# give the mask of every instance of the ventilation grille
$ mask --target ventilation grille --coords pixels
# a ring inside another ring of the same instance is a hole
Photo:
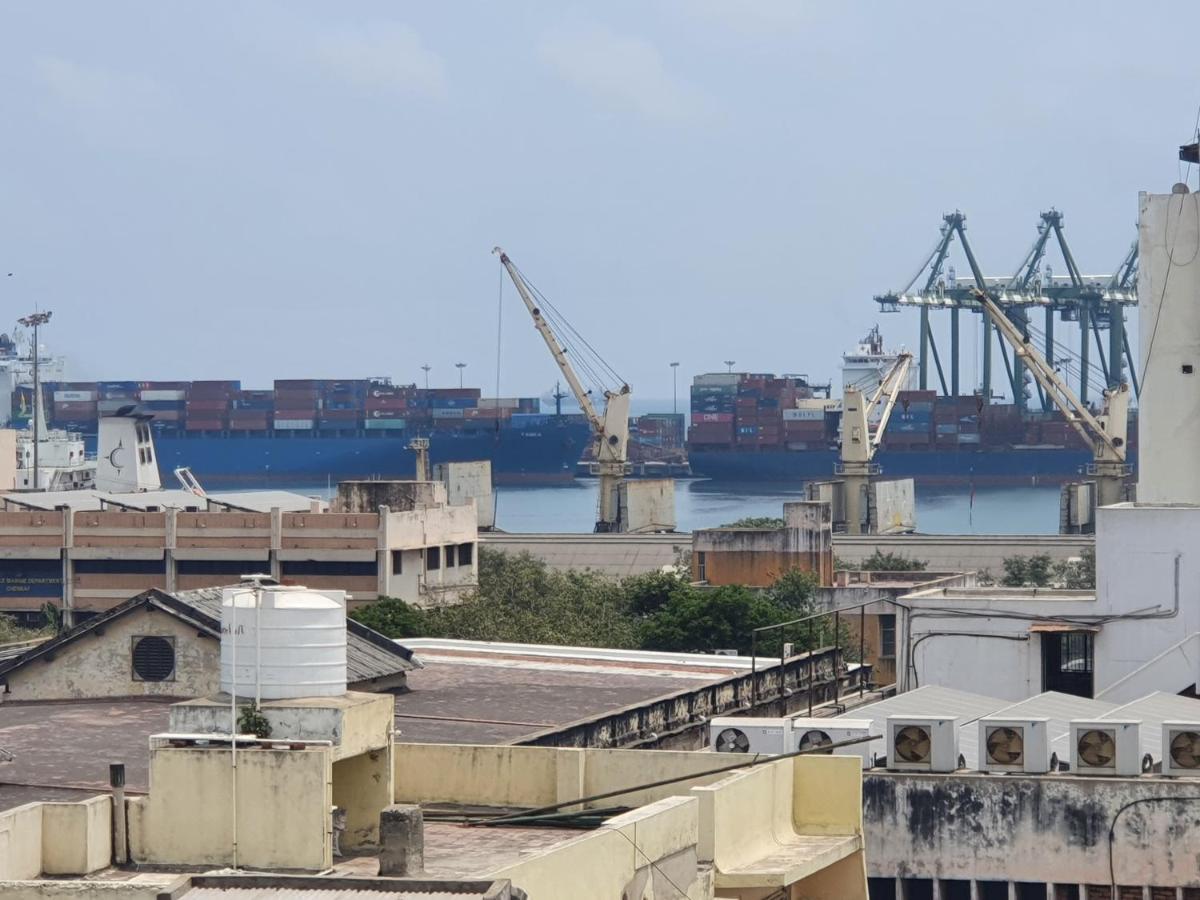
[[[1078,739],[1077,749],[1078,757],[1083,763],[1092,768],[1116,768],[1116,746],[1114,737],[1111,731],[1103,729],[1091,729],[1081,733]]]
[[[718,734],[715,746],[716,752],[724,752],[745,753],[749,751],[750,743],[746,734],[741,730],[734,728],[725,728]]]
[[[175,664],[175,652],[174,639],[155,636],[146,636],[133,638],[132,665],[135,681],[159,682],[173,679]]]
[[[1024,754],[1024,739],[1021,731],[1010,727],[997,727],[987,731],[986,747],[988,758],[992,764],[1006,766],[1016,766],[1023,764]]]
[[[897,755],[903,762],[915,764],[928,764],[931,760],[932,742],[930,733],[926,728],[916,725],[908,725],[901,728],[895,733],[894,748]]]

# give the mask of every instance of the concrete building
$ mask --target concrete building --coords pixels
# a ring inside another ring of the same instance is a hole
[[[0,611],[40,624],[44,603],[62,609],[68,624],[120,604],[134,594],[154,588],[171,592],[235,583],[242,575],[262,572],[279,581],[348,591],[351,607],[387,595],[421,606],[455,603],[477,584],[477,527],[474,506],[448,506],[444,487],[434,482],[393,492],[400,506],[364,504],[354,511],[325,511],[307,497],[279,492],[244,492],[201,497],[182,491],[111,495],[96,491],[5,495],[0,513]]]
[[[692,536],[692,579],[715,586],[737,584],[766,588],[788,571],[796,570],[813,574],[823,586],[833,584],[833,547],[831,511],[828,503],[804,501],[784,504],[784,526],[780,528],[740,528],[730,527],[696,530]]]
[[[0,701],[56,701],[127,697],[190,697],[216,694],[220,688],[221,588],[212,588],[168,594],[153,588],[87,620],[55,638],[36,643],[11,658],[0,659]],[[410,650],[347,617],[347,682],[353,690],[376,692],[404,690],[408,672],[421,666]]]

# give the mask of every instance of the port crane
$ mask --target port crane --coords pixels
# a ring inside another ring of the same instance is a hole
[[[911,353],[901,353],[882,376],[879,385],[868,398],[863,390],[850,384],[845,387],[843,399],[842,432],[839,460],[835,472],[844,482],[844,509],[847,534],[862,534],[863,507],[870,478],[881,471],[874,459],[895,406],[898,395],[906,383],[913,358]],[[878,417],[873,428],[870,420],[877,409]]]
[[[594,531],[598,533],[627,531],[629,527],[622,514],[620,499],[620,487],[629,471],[627,452],[631,390],[628,384],[622,383],[614,390],[604,390],[604,412],[597,410],[591,391],[585,388],[569,359],[566,351],[535,298],[536,291],[500,247],[493,250],[510,277],[592,430],[594,457],[592,472],[599,477],[599,505]]]
[[[1003,339],[1012,347],[1015,359],[1021,360],[1047,396],[1081,437],[1094,456],[1085,473],[1096,480],[1097,506],[1113,505],[1124,500],[1124,483],[1131,470],[1126,462],[1128,415],[1130,393],[1128,383],[1124,382],[1104,390],[1104,410],[1098,417],[1079,399],[1049,361],[1039,352],[1029,339],[995,302],[988,291],[977,285],[973,290],[974,298]],[[976,272],[977,282],[983,278]]]

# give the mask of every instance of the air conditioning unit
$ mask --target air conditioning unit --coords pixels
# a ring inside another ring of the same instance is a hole
[[[715,717],[709,721],[709,748],[715,752],[761,754],[781,754],[789,752],[794,748],[791,720],[783,718]]]
[[[1162,752],[1161,771],[1164,776],[1176,777],[1189,776],[1200,776],[1200,723],[1179,722],[1169,721],[1162,724]]]
[[[887,721],[887,768],[893,770],[950,773],[960,767],[958,747],[957,719],[949,717],[888,716]]]
[[[861,720],[799,717],[790,720],[795,750],[804,750],[828,746],[849,740],[866,737],[871,734],[872,720]],[[862,757],[864,769],[874,765],[874,751],[879,742],[868,741],[848,746],[819,752],[842,755],[855,755]]]
[[[1070,724],[1070,752],[1071,770],[1073,774],[1085,776],[1136,776],[1141,773],[1140,722],[1133,720],[1102,720],[1093,721],[1073,720]]]
[[[979,720],[979,770],[988,772],[1042,774],[1052,771],[1049,732],[1049,720],[1045,718],[1011,719],[1000,717],[984,717]]]

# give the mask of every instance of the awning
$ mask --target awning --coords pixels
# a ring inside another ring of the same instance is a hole
[[[1057,622],[1034,622],[1029,629],[1030,633],[1096,633],[1100,632],[1100,626]]]

